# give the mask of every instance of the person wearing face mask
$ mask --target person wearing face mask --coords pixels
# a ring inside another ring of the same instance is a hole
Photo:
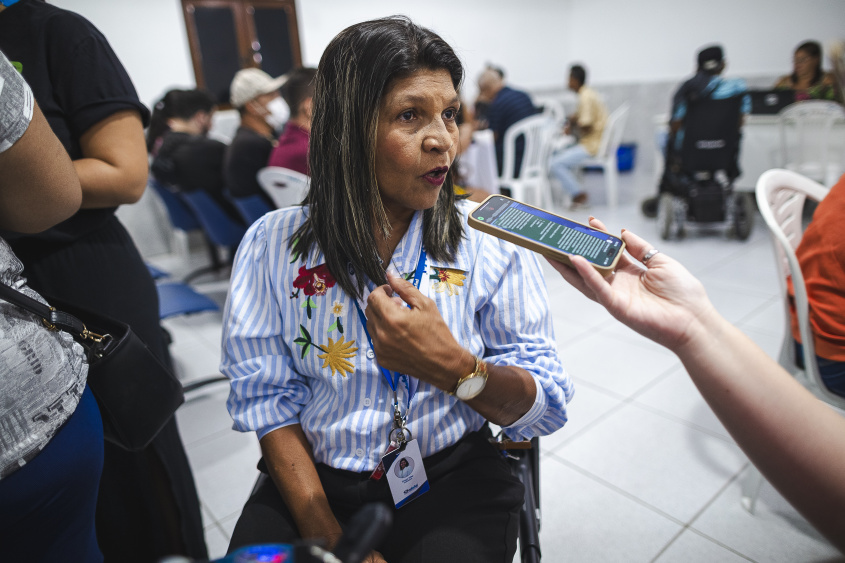
[[[257,171],[266,166],[274,146],[277,133],[288,119],[289,111],[278,89],[288,80],[286,76],[273,78],[263,71],[255,68],[248,68],[239,71],[233,79],[230,89],[230,103],[240,112],[241,122],[234,138],[226,151],[223,166],[225,183],[230,195],[236,199],[260,194],[270,206],[274,208],[272,201],[262,190],[257,180]]]
[[[225,194],[222,164],[226,148],[224,143],[207,137],[215,108],[215,100],[209,93],[201,90],[172,89],[155,106],[147,133],[147,150],[153,156],[151,171],[154,178],[174,191],[192,192],[198,190],[206,191],[223,210],[235,221],[242,222],[240,215]]]

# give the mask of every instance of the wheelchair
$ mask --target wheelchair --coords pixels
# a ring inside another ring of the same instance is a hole
[[[667,146],[666,167],[660,186],[657,215],[660,237],[664,240],[683,237],[689,224],[717,228],[726,228],[729,236],[745,241],[751,233],[756,206],[752,193],[733,191],[733,182],[739,175],[738,158],[741,135],[741,113],[742,95],[725,99],[704,99],[690,102],[683,124],[683,139],[680,150],[675,150],[675,140],[671,134]]]

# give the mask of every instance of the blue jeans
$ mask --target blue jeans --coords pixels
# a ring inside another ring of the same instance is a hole
[[[832,392],[840,396],[845,397],[845,362],[839,362],[816,356],[817,364],[821,378],[827,388]],[[803,346],[796,341],[795,345],[796,363],[800,368],[804,369],[803,355]]]
[[[581,144],[578,144],[557,152],[551,157],[549,165],[552,172],[559,181],[571,197],[580,194],[583,190],[578,181],[573,171],[577,166],[586,160],[591,156]]]
[[[101,563],[103,559],[96,538],[94,516],[103,461],[103,431],[99,408],[87,385],[77,408],[46,446],[35,458],[0,482],[0,561],[72,561],[86,563]]]

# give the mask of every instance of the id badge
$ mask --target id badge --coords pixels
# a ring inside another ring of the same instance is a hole
[[[396,508],[400,508],[415,499],[429,490],[429,486],[419,446],[415,439],[404,443],[399,448],[384,455],[382,459],[384,469]]]

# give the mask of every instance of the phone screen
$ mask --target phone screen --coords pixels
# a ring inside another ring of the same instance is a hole
[[[596,265],[606,267],[612,264],[621,248],[622,241],[617,237],[506,198],[491,197],[484,206],[473,212],[473,217],[478,220],[565,253],[579,255]]]

